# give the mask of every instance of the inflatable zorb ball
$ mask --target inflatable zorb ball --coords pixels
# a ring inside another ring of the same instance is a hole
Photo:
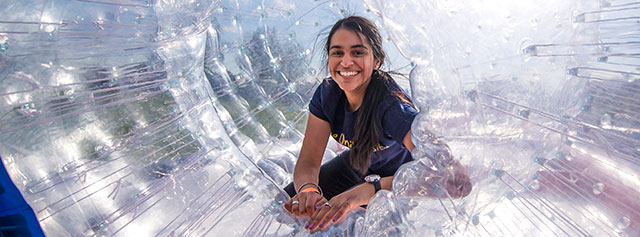
[[[416,162],[409,163],[396,174],[393,192],[383,191],[372,199],[366,213],[356,212],[347,219],[316,235],[446,235],[473,236],[570,235],[638,235],[639,164],[638,58],[637,2],[631,1],[496,1],[368,1],[115,1],[42,1],[5,1],[0,9],[0,156],[10,176],[47,235],[307,235],[303,221],[283,212],[281,205],[287,198],[280,188],[289,181],[306,118],[306,103],[322,78],[317,46],[334,21],[350,13],[349,4],[367,7],[353,12],[378,22],[388,38],[414,66],[410,81],[412,99],[421,110],[412,127]],[[442,169],[455,157],[468,169],[475,189],[463,199],[452,199],[442,192]],[[325,157],[333,157],[336,149],[325,152]]]

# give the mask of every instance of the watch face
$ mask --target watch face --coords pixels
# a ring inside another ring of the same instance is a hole
[[[365,179],[366,182],[373,182],[378,181],[380,180],[380,176],[376,174],[372,174],[365,177]]]

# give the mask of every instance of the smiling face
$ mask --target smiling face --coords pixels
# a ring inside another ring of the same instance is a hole
[[[339,28],[331,37],[328,55],[328,60],[329,72],[334,80],[345,93],[350,94],[363,96],[370,81],[374,69],[378,67],[378,62],[374,58],[371,47],[362,36],[344,28]]]

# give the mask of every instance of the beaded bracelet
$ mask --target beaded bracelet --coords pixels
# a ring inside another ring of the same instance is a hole
[[[297,193],[301,193],[300,192],[304,186],[311,184],[315,186],[319,192],[320,195],[323,196],[323,194],[322,190],[319,185],[315,184],[317,183],[309,182],[305,182],[307,183],[304,183],[300,186],[299,187],[297,191]]]

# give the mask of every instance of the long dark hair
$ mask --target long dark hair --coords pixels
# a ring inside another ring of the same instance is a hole
[[[398,85],[392,77],[386,72],[379,69],[375,69],[372,74],[361,105],[358,110],[355,126],[355,134],[353,140],[353,147],[351,148],[349,160],[353,168],[357,170],[363,175],[367,173],[371,157],[376,149],[380,146],[379,138],[382,131],[381,118],[379,118],[379,106],[386,94],[390,94],[396,97],[402,101],[415,107],[407,95],[403,93]],[[381,67],[384,63],[386,55],[383,49],[382,44],[382,39],[376,27],[372,22],[365,18],[357,16],[350,16],[336,22],[330,31],[325,46],[325,54],[329,52],[332,37],[337,30],[342,28],[353,32],[358,35],[362,35],[371,48],[374,60],[378,61]]]

